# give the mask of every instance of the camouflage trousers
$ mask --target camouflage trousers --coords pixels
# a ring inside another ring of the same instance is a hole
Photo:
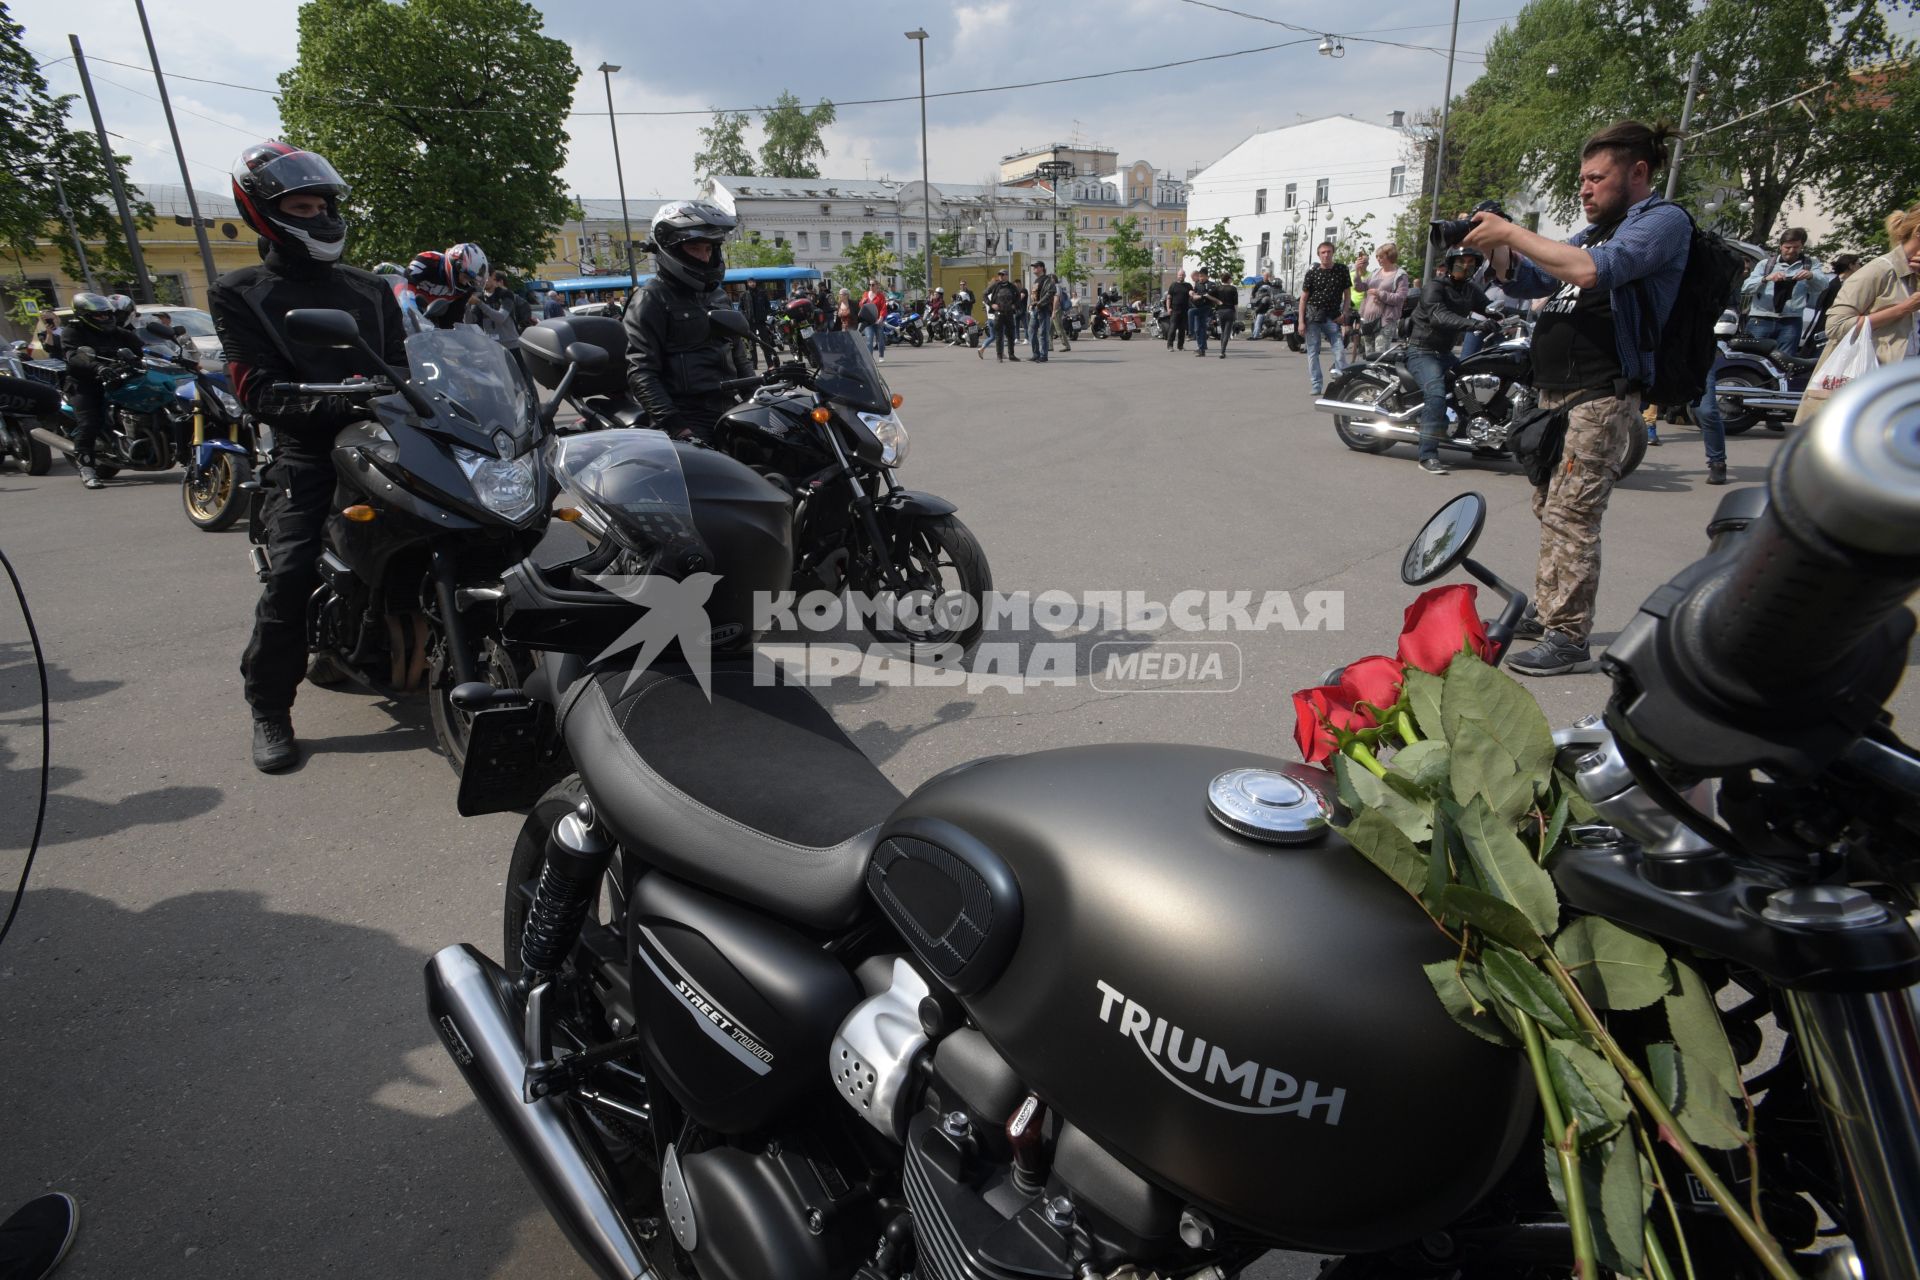
[[[1547,485],[1536,488],[1532,508],[1541,525],[1541,541],[1533,600],[1541,626],[1586,643],[1592,629],[1601,567],[1601,521],[1632,441],[1632,433],[1643,429],[1638,394],[1591,400],[1570,409],[1562,460]],[[1540,405],[1549,408],[1564,404],[1585,393],[1542,392]]]

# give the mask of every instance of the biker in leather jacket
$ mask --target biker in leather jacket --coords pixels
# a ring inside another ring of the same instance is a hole
[[[106,411],[104,389],[96,359],[140,361],[145,349],[133,330],[120,325],[106,297],[92,293],[80,293],[71,298],[72,317],[59,327],[55,341],[66,362],[65,389],[75,417],[75,461],[86,488],[93,490],[105,487],[95,472],[95,448],[99,432],[104,428]]]
[[[627,377],[630,390],[648,415],[649,425],[681,438],[707,437],[718,417],[738,402],[736,396],[719,388],[723,381],[751,376],[746,344],[711,326],[708,313],[731,306],[720,286],[726,270],[721,246],[737,224],[733,217],[712,204],[694,201],[669,203],[656,212],[651,227],[649,248],[658,267],[652,279],[630,298],[622,317],[627,343]]]

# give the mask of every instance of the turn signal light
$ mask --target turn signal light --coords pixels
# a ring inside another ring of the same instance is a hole
[[[831,414],[829,409],[823,406],[817,406],[811,410],[809,417],[817,423],[824,424],[830,421]]]
[[[364,523],[373,521],[376,517],[375,509],[363,504],[356,504],[346,508],[341,512],[345,518],[353,522]]]
[[[891,394],[890,400],[892,407],[897,408],[901,407],[904,403],[904,396],[898,393]]]
[[[553,513],[555,517],[565,522],[575,522],[581,518],[581,512],[577,509],[569,507],[556,507]]]

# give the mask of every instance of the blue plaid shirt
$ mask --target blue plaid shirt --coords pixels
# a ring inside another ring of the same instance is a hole
[[[1673,309],[1688,258],[1692,224],[1685,210],[1655,194],[1631,206],[1609,240],[1588,249],[1599,275],[1595,287],[1610,290],[1620,365],[1628,381],[1643,387],[1652,385],[1655,369],[1654,341]],[[1564,284],[1516,252],[1513,279],[1502,286],[1509,297],[1544,298],[1558,291]],[[1581,247],[1596,228],[1590,225],[1566,242]],[[1647,325],[1644,308],[1650,301],[1653,312],[1652,323]]]

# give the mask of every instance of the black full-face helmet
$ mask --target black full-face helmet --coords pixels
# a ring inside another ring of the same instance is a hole
[[[86,327],[104,332],[115,327],[116,322],[111,301],[107,296],[89,292],[83,292],[73,296],[69,305],[76,320]]]
[[[696,291],[705,292],[720,284],[726,271],[722,246],[737,227],[737,219],[717,206],[703,201],[675,201],[662,206],[652,220],[650,235],[657,266],[668,278]],[[695,240],[713,244],[713,253],[708,261],[702,262],[688,255],[684,247]]]
[[[117,293],[107,296],[114,323],[120,327],[131,327],[136,315],[137,305],[131,296]]]
[[[338,207],[351,189],[329,162],[322,157],[278,141],[266,141],[245,149],[232,170],[232,190],[238,210],[245,223],[281,251],[320,262],[338,261],[344,249],[346,228]],[[280,212],[280,203],[285,197],[304,192],[325,198],[324,212],[299,219]]]

